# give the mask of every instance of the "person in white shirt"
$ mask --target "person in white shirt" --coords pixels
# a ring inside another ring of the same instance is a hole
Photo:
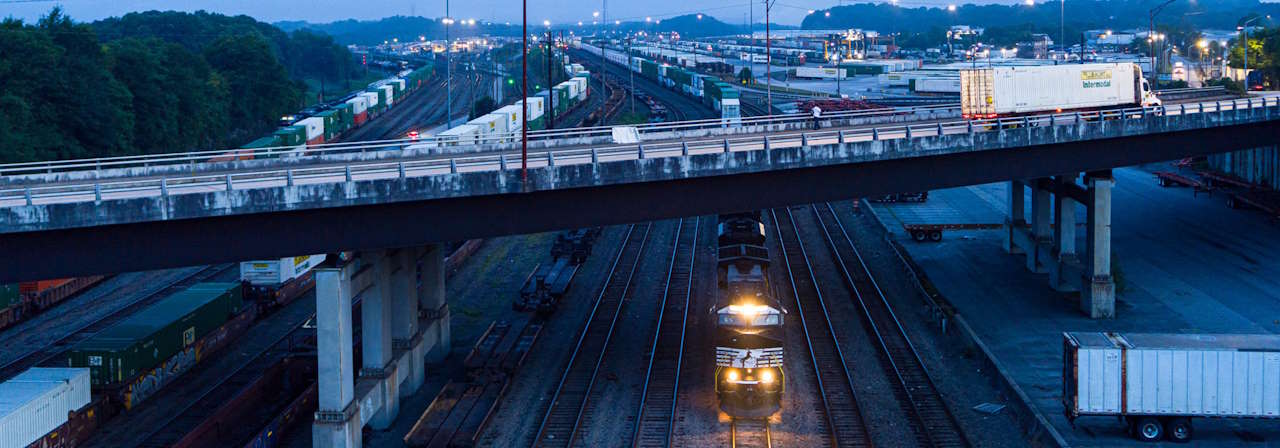
[[[819,121],[821,114],[821,108],[816,105],[812,108],[813,124],[813,129],[816,130],[820,129]]]

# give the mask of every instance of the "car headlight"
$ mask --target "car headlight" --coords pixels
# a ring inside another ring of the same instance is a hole
[[[772,383],[775,379],[774,375],[770,370],[765,370],[760,373],[759,378],[762,383],[768,384]]]
[[[728,382],[737,382],[739,378],[739,375],[737,371],[732,370],[727,373],[726,378]]]

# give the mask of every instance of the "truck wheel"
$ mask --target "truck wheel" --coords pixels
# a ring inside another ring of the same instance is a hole
[[[927,240],[927,234],[923,231],[915,230],[910,233],[916,242],[923,242]]]
[[[935,242],[940,242],[942,239],[942,231],[938,230],[933,230],[928,233],[928,237],[930,241]]]
[[[1159,419],[1152,417],[1143,417],[1136,420],[1134,431],[1134,436],[1137,440],[1145,442],[1153,442],[1158,441],[1164,437],[1164,425]]]
[[[1171,441],[1179,443],[1185,443],[1191,440],[1193,433],[1192,425],[1190,419],[1185,417],[1175,417],[1166,422],[1167,438]]]

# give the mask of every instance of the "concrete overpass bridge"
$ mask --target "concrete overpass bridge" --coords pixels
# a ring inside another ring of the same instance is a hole
[[[438,360],[450,345],[442,241],[744,210],[1010,180],[1007,250],[1026,255],[1029,270],[1049,273],[1053,288],[1080,291],[1084,312],[1098,318],[1114,314],[1114,289],[1110,275],[1110,168],[1274,144],[1280,140],[1280,98],[1270,97],[1145,109],[965,121],[950,107],[842,114],[824,118],[821,130],[810,130],[807,117],[745,119],[740,127],[714,121],[640,127],[638,143],[618,144],[607,128],[534,133],[527,180],[520,175],[517,145],[508,134],[469,146],[441,146],[442,142],[390,141],[314,148],[315,155],[206,163],[216,152],[0,166],[0,248],[0,282],[353,250],[355,256],[316,270],[317,333],[319,356],[318,407],[312,429],[314,447],[359,447],[364,424],[382,430],[394,423],[400,398],[414,392],[423,382],[427,362]],[[361,299],[363,365],[352,366],[352,302]],[[1052,226],[1053,222],[1073,222],[1078,202],[1087,210],[1086,244],[1077,256],[1075,226]],[[1031,207],[1025,211],[1024,196],[1029,190]]]

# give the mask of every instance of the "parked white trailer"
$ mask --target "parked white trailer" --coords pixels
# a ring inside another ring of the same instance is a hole
[[[957,94],[961,93],[961,83],[959,77],[925,77],[915,79],[914,84],[914,91],[920,93],[942,93]]]
[[[537,120],[538,118],[542,117],[545,112],[545,105],[543,97],[527,97],[528,103],[529,121]],[[514,103],[513,107],[523,111],[523,104],[524,100],[521,100]]]
[[[325,254],[307,255],[274,259],[246,261],[240,263],[240,272],[241,280],[247,282],[254,287],[261,287],[271,289],[276,289],[293,280],[308,273],[327,259]]]
[[[436,135],[435,137],[440,146],[474,145],[478,143],[478,138],[480,131],[479,127],[471,124],[464,124],[447,130]]]
[[[492,143],[501,136],[508,132],[507,126],[508,118],[499,114],[491,113],[472,120],[466,123],[477,127],[479,137],[483,143]],[[516,130],[519,129],[517,124]]]
[[[1131,63],[1097,63],[1093,64],[1068,64],[1049,66],[1014,66],[968,69],[961,69],[961,111],[965,118],[993,118],[998,116],[1044,112],[1134,106],[1158,106],[1160,101],[1150,89],[1138,66]]]
[[[794,75],[798,78],[835,79],[846,79],[847,75],[847,70],[842,70],[835,67],[797,67]]]
[[[1124,417],[1134,438],[1146,441],[1169,440],[1185,442],[1193,436],[1191,417],[1280,418],[1280,335],[1064,333],[1063,401],[1068,418],[1072,420],[1084,416]]]

